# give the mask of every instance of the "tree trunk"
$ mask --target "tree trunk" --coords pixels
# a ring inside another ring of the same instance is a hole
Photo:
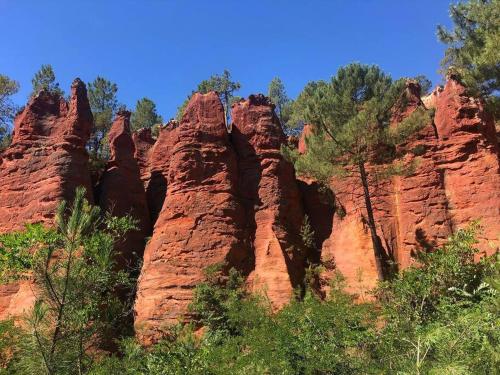
[[[368,226],[370,230],[371,237],[375,255],[377,270],[380,280],[387,280],[390,276],[390,271],[389,256],[387,255],[379,237],[377,234],[375,221],[373,213],[373,209],[370,196],[367,175],[365,168],[364,162],[359,162],[358,166],[364,193],[364,197],[367,214]]]

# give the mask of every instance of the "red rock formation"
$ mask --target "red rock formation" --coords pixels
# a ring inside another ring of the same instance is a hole
[[[149,152],[148,168],[146,184],[146,193],[152,224],[156,223],[163,206],[167,191],[167,184],[171,153],[173,148],[178,140],[177,135],[177,129],[179,125],[177,121],[173,120],[168,122],[165,126],[160,128],[160,132],[157,140]]]
[[[247,211],[247,231],[251,240],[255,258],[255,267],[249,277],[249,283],[255,291],[265,291],[275,309],[290,301],[294,287],[299,286],[303,279],[304,271],[304,255],[299,234],[303,219],[303,214],[300,195],[295,179],[293,166],[282,157],[280,150],[281,145],[287,141],[270,100],[262,95],[252,96],[247,100],[238,102],[232,106],[232,118],[233,122],[232,139],[238,154],[239,178],[240,191]]]
[[[1,155],[0,174],[0,231],[5,232],[22,228],[25,223],[42,222],[51,223],[58,203],[63,199],[71,199],[77,186],[85,186],[90,193],[90,177],[88,171],[88,156],[84,146],[89,136],[92,123],[92,116],[87,99],[85,85],[78,79],[73,82],[70,102],[66,103],[62,97],[43,91],[31,99],[27,106],[15,119],[14,137],[11,146]]]
[[[310,124],[305,124],[300,135],[297,148],[299,153],[303,154],[304,153],[305,153],[307,149],[306,138],[311,134],[313,130],[313,126]]]
[[[474,219],[480,219],[484,230],[479,236],[480,241],[479,248],[489,255],[500,248],[500,157],[493,118],[484,111],[482,101],[468,96],[465,88],[453,76],[446,84],[443,90],[436,100],[435,124],[438,138],[439,152],[436,156],[436,162],[438,169],[442,171],[442,179],[448,204],[447,210],[454,229],[462,227]]]
[[[13,142],[0,158],[0,233],[22,229],[25,223],[41,222],[48,225],[52,224],[56,209],[61,199],[72,200],[76,187],[83,186],[87,188],[89,199],[92,199],[90,176],[88,169],[88,155],[85,149],[85,145],[89,137],[92,124],[92,116],[87,97],[85,85],[77,78],[71,86],[71,98],[68,104],[60,95],[42,91],[31,99],[23,111],[16,116]],[[33,298],[29,283],[23,283],[0,286],[0,318],[18,313],[31,304]]]
[[[155,143],[155,139],[152,138],[151,128],[142,128],[132,133],[132,138],[134,143],[135,149],[134,158],[136,159],[140,172],[140,177],[143,183],[145,190],[148,184],[150,175],[149,166],[149,158],[151,149]]]
[[[434,123],[430,123],[406,142],[405,148],[414,151],[405,155],[405,162],[415,164],[415,171],[409,176],[380,181],[374,179],[372,167],[367,168],[371,176],[371,193],[379,235],[388,253],[392,254],[401,269],[411,264],[416,251],[431,249],[442,244],[454,230],[464,227],[473,219],[480,219],[485,231],[479,235],[479,248],[489,255],[500,247],[500,168],[493,121],[484,111],[481,101],[467,96],[464,87],[452,77],[444,88],[435,91],[425,102],[435,108]],[[322,254],[323,261],[335,264],[335,268],[346,276],[350,291],[363,295],[376,284],[377,276],[371,239],[364,219],[365,211],[360,187],[357,181],[333,179],[331,186],[336,195],[337,212],[334,217],[332,235],[323,243]],[[408,106],[401,110],[396,109],[391,126],[396,126],[419,107],[424,105],[420,99],[418,87],[410,82],[406,93]],[[330,279],[331,273],[326,272],[325,277]]]
[[[134,155],[136,150],[130,132],[130,111],[120,111],[117,116],[108,134],[110,150],[110,158],[107,164],[98,188],[99,194],[99,204],[103,211],[110,212],[113,216],[122,217],[129,214],[137,220],[138,230],[130,231],[124,240],[120,242],[117,260],[120,265],[135,264],[142,257],[145,244],[145,238],[151,233],[151,225],[144,187],[140,177],[140,169]]]
[[[135,325],[139,338],[144,342],[151,342],[159,337],[161,329],[184,318],[195,286],[204,280],[203,269],[208,266],[225,262],[238,268],[242,266],[248,255],[243,246],[241,230],[244,213],[243,208],[238,204],[236,186],[237,169],[236,156],[231,146],[225,124],[223,106],[214,92],[203,95],[195,94],[191,99],[179,126],[163,129],[154,149],[165,153],[161,158],[167,171],[168,192],[152,237],[145,250],[144,263],[139,282],[135,307],[136,317]]]

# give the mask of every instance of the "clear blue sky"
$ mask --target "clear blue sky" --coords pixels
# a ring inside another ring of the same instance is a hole
[[[119,101],[133,108],[137,99],[146,96],[155,101],[161,115],[167,119],[174,115],[177,107],[200,81],[227,68],[242,85],[241,95],[267,91],[268,82],[275,76],[282,77],[290,97],[295,97],[309,80],[328,79],[340,66],[355,61],[378,65],[395,77],[425,74],[436,84],[441,81],[437,72],[444,48],[436,39],[436,24],[449,25],[448,0],[252,0],[0,0],[0,72],[20,81],[21,91],[15,98],[16,103],[24,104],[31,88],[30,80],[41,64],[52,63],[62,88],[67,92],[72,79],[79,77],[88,82],[101,75],[117,83],[119,87]]]

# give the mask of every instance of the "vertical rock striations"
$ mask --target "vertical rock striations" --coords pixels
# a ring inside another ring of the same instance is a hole
[[[179,125],[177,121],[173,120],[168,122],[165,126],[160,128],[160,132],[156,142],[149,152],[149,164],[148,175],[146,183],[146,192],[151,219],[154,226],[161,212],[166,195],[170,161],[172,150],[178,140],[178,131],[177,129]]]
[[[150,172],[149,169],[149,162],[150,152],[155,143],[155,139],[152,137],[151,128],[142,128],[132,133],[132,140],[133,140],[135,149],[134,156],[137,162],[139,168],[141,181],[142,181],[145,189],[146,189],[149,181]]]
[[[500,158],[498,142],[496,137],[493,117],[485,112],[482,101],[468,96],[465,88],[455,77],[450,77],[443,90],[436,98],[435,106],[435,123],[438,139],[439,151],[436,157],[437,168],[441,171],[445,193],[448,201],[448,214],[455,230],[467,224],[470,220],[479,219],[484,230],[479,235],[479,248],[486,253],[491,254],[500,249]]]
[[[16,117],[12,144],[0,156],[0,233],[22,229],[26,223],[43,223],[51,226],[59,202],[64,199],[72,200],[76,187],[82,186],[86,188],[91,202],[92,195],[87,153],[85,145],[89,138],[93,120],[88,101],[85,85],[80,79],[76,79],[71,86],[71,97],[68,103],[59,95],[43,91],[32,97],[26,107]],[[34,298],[31,286],[26,282],[0,286],[0,318],[19,314],[26,308],[31,306]]]
[[[377,181],[371,173],[371,190],[378,232],[386,251],[392,255],[402,270],[413,262],[415,251],[430,250],[444,243],[452,232],[467,225],[471,220],[480,219],[484,229],[479,235],[479,247],[485,254],[491,254],[498,250],[500,245],[500,175],[499,152],[493,119],[484,111],[482,101],[467,96],[466,90],[455,77],[450,77],[445,86],[436,90],[422,102],[418,85],[412,82],[408,83],[404,110],[396,107],[391,126],[396,126],[418,108],[425,106],[433,108],[435,112],[434,120],[408,139],[404,147],[412,151],[405,156],[405,162],[414,164],[415,170],[408,176],[398,176],[389,180]],[[332,264],[346,276],[349,290],[362,294],[375,285],[377,280],[373,250],[364,217],[365,212],[361,191],[356,181],[333,179],[330,186],[335,193],[336,213],[334,217],[332,234],[323,244],[321,257],[325,263]],[[303,145],[301,152],[306,152],[304,138],[299,144]]]
[[[248,99],[234,104],[232,108],[232,118],[233,122],[232,137],[238,155],[239,177],[239,188],[247,214],[247,224],[246,235],[254,252],[255,262],[254,268],[249,277],[249,282],[253,290],[266,293],[274,308],[279,308],[290,300],[294,288],[303,282],[305,254],[299,234],[303,219],[303,212],[299,190],[296,183],[292,164],[285,160],[279,149],[286,139],[278,119],[274,112],[274,108],[269,99],[261,95],[251,95]]]
[[[58,204],[62,199],[71,199],[76,187],[84,186],[91,195],[90,175],[88,171],[88,155],[85,149],[85,145],[89,137],[92,124],[92,116],[87,98],[85,85],[77,78],[71,86],[71,98],[69,104],[59,95],[43,91],[31,99],[24,110],[16,117],[12,145],[1,155],[0,170],[0,233],[22,228],[25,223],[41,222],[51,223]]]
[[[236,156],[231,146],[225,124],[223,107],[216,93],[196,94],[191,98],[179,127],[167,126],[161,133],[154,148],[163,151],[163,174],[167,176],[167,194],[152,237],[145,250],[144,263],[139,282],[135,307],[136,317],[135,327],[142,342],[151,342],[158,338],[163,327],[183,319],[192,298],[194,287],[204,279],[203,271],[207,266],[225,263],[238,268],[243,267],[248,255],[243,246],[241,230],[244,212],[238,202],[236,187],[237,170]]]
[[[110,150],[110,156],[98,187],[98,198],[99,204],[103,211],[111,213],[113,216],[122,217],[130,214],[137,222],[138,230],[129,231],[117,248],[117,260],[119,265],[124,267],[130,264],[137,264],[142,257],[145,244],[145,238],[151,233],[151,226],[144,188],[141,178],[140,169],[134,155],[136,150],[130,132],[130,111],[121,111],[117,115],[108,134]]]

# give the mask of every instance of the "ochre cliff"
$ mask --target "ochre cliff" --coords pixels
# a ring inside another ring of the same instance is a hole
[[[299,234],[303,219],[303,210],[292,164],[284,159],[280,151],[280,146],[287,141],[270,100],[262,95],[252,96],[247,100],[233,104],[232,113],[233,126],[232,137],[238,155],[239,177],[239,188],[246,211],[246,234],[255,258],[255,265],[247,280],[254,291],[264,291],[274,307],[279,308],[289,301],[295,288],[302,282],[304,274],[304,252]]]
[[[68,103],[61,96],[44,91],[31,98],[24,110],[16,116],[13,140],[11,145],[1,154],[0,163],[0,233],[22,229],[24,224],[39,222],[51,226],[58,205],[62,199],[71,200],[77,186],[84,186],[87,190],[89,198],[92,202],[92,195],[87,153],[85,149],[85,145],[89,137],[93,121],[87,97],[85,85],[77,78],[71,86],[71,97]],[[30,282],[25,281],[0,286],[0,319],[12,315],[19,315],[26,308],[31,306],[34,298]]]
[[[297,179],[292,165],[281,156],[280,148],[287,141],[270,100],[261,95],[253,95],[232,105],[232,129],[227,130],[224,109],[216,93],[193,95],[180,122],[172,121],[161,128],[156,138],[148,128],[130,134],[128,112],[119,112],[108,136],[111,155],[92,195],[86,146],[92,125],[92,118],[83,82],[74,80],[70,102],[43,91],[33,98],[15,120],[15,132],[12,145],[0,156],[0,234],[22,228],[25,223],[40,222],[52,226],[56,207],[62,199],[71,199],[77,186],[86,186],[91,201],[119,216],[129,213],[137,219],[139,230],[129,234],[116,250],[123,266],[144,252],[135,305],[135,328],[142,343],[151,343],[160,338],[166,326],[190,318],[188,307],[196,285],[205,280],[204,270],[209,266],[221,265],[222,274],[234,267],[246,276],[249,290],[266,295],[274,309],[279,309],[292,298],[294,289],[301,290],[308,263],[322,263],[325,267],[318,286],[325,293],[336,270],[346,277],[349,290],[365,298],[378,279],[371,238],[366,223],[363,197],[359,182],[353,179],[332,179],[328,190],[311,179]],[[391,126],[396,127],[415,110],[422,107],[434,109],[433,120],[399,147],[410,150],[403,162],[416,167],[410,175],[376,180],[373,166],[367,166],[378,234],[386,251],[402,269],[413,263],[416,250],[429,250],[443,243],[452,232],[474,219],[480,219],[484,229],[479,236],[481,251],[490,254],[498,249],[500,232],[500,176],[499,153],[493,119],[485,112],[481,100],[468,97],[465,88],[452,76],[445,85],[421,101],[418,84],[408,82],[404,109],[395,108]],[[21,313],[34,300],[30,283],[0,285],[0,318]],[[313,248],[305,248],[300,234],[307,217],[315,233]],[[300,153],[307,152],[307,136],[314,131],[314,125],[307,125],[297,145]],[[150,239],[144,248],[145,238],[150,235]]]
[[[183,318],[193,294],[194,287],[204,279],[203,271],[207,266],[226,263],[239,268],[248,256],[242,240],[242,225],[244,218],[244,211],[237,198],[236,184],[237,166],[236,154],[231,146],[224,119],[224,110],[216,93],[195,94],[190,101],[180,124],[162,129],[158,140],[154,147],[155,169],[166,177],[167,193],[151,239],[145,249],[144,262],[138,285],[137,299],[135,305],[136,317],[135,326],[140,338],[146,341],[156,336],[156,331]],[[156,149],[163,151],[157,154]]]
[[[408,176],[400,176],[378,181],[368,168],[378,234],[387,253],[391,255],[401,269],[408,267],[414,260],[415,251],[429,250],[443,243],[452,232],[467,225],[471,220],[479,219],[484,229],[479,234],[478,248],[485,254],[491,254],[498,250],[500,245],[500,171],[499,154],[493,119],[485,112],[481,101],[467,96],[465,88],[452,76],[443,88],[436,89],[423,103],[420,99],[420,88],[411,82],[407,86],[406,97],[407,106],[404,111],[395,113],[392,126],[396,126],[420,106],[427,106],[434,109],[434,120],[407,141],[406,148],[414,151],[405,155],[405,162],[416,169]],[[366,214],[361,187],[357,180],[333,178],[330,186],[335,195],[336,213],[333,218],[331,236],[324,241],[321,252],[322,262],[331,263],[346,277],[349,290],[358,294],[362,299],[378,280],[373,249],[365,218]],[[299,142],[300,152],[306,152],[305,133]],[[323,283],[327,284],[333,273],[328,271],[323,274]]]
[[[150,235],[151,229],[150,216],[146,200],[146,196],[138,163],[134,156],[136,152],[130,129],[130,111],[120,111],[117,115],[108,134],[110,157],[97,189],[98,193],[97,201],[103,211],[118,217],[129,215],[136,220],[137,230],[130,230],[116,248],[116,257],[118,264],[124,267],[133,266],[142,260],[146,237]]]

